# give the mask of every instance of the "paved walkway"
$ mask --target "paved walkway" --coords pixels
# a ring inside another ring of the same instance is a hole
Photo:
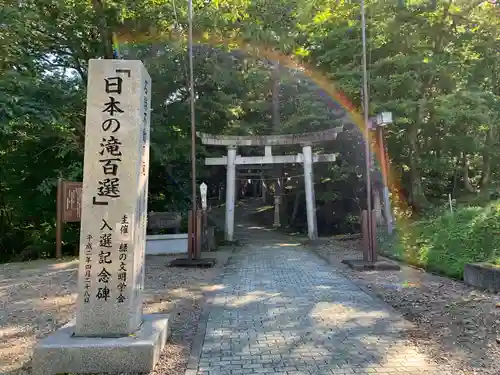
[[[427,374],[440,375],[448,373],[427,361],[416,349],[406,345],[402,338],[404,330],[409,329],[411,325],[381,302],[362,291],[321,259],[297,244],[273,241],[274,235],[264,231],[253,231],[243,247],[238,249],[225,270],[222,281],[223,288],[213,298],[200,360],[198,374],[218,375],[231,374],[376,374],[380,375],[413,374]]]

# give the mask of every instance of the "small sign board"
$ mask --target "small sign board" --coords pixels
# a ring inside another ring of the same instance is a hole
[[[73,222],[81,222],[81,214],[82,182],[76,182],[62,181],[62,219],[64,223]]]
[[[56,258],[60,258],[62,254],[62,240],[64,223],[73,222],[81,222],[81,216],[82,188],[82,182],[63,181],[62,179],[58,179],[57,184],[56,209],[57,216],[56,219]]]

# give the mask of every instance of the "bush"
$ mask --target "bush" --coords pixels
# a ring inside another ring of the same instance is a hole
[[[412,223],[398,223],[398,229],[392,238],[381,238],[381,250],[382,254],[399,259],[422,268],[456,278],[463,278],[464,263],[485,262],[500,264],[500,200],[483,207],[465,207],[457,209],[453,215],[446,213]]]

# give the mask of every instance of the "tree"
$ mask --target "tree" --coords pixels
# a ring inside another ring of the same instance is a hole
[[[57,178],[81,180],[84,136],[87,65],[90,58],[109,58],[113,55],[112,36],[117,35],[123,57],[143,59],[153,79],[150,208],[185,210],[189,205],[189,155],[190,141],[186,44],[187,4],[167,1],[43,0],[5,0],[1,9],[0,64],[0,258],[47,256],[53,252],[55,214],[55,186]],[[482,194],[487,197],[500,180],[499,129],[499,7],[487,1],[454,0],[385,2],[367,0],[371,114],[392,110],[395,121],[386,131],[391,167],[401,178],[401,189],[418,212],[449,194],[455,197]],[[273,132],[271,64],[274,56],[285,55],[299,67],[280,63],[279,88],[273,98],[279,98],[279,124],[275,132],[294,133],[324,129],[338,125],[339,105],[320,88],[333,84],[355,109],[360,107],[361,79],[361,42],[359,4],[345,0],[299,0],[261,1],[223,0],[216,2],[194,1],[196,46],[195,55],[196,118],[198,130],[222,134],[268,134]],[[333,143],[322,145],[322,152],[338,152],[339,164],[315,166],[318,205],[323,212],[339,211],[341,207],[356,214],[363,205],[363,140],[359,129],[350,127]],[[223,172],[202,168],[203,158],[219,151],[198,145],[199,179],[220,178]],[[66,235],[67,251],[73,251],[77,240],[77,227]],[[300,184],[288,184],[286,193],[300,198]],[[290,203],[290,211],[303,216],[298,199]],[[315,73],[313,80],[300,65]],[[264,47],[275,54],[262,53]]]

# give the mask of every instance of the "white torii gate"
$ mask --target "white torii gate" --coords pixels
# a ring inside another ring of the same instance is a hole
[[[209,158],[205,158],[205,165],[226,165],[227,169],[225,225],[225,239],[232,242],[234,238],[235,179],[236,175],[236,165],[288,164],[293,163],[302,163],[304,167],[304,175],[307,217],[309,239],[313,240],[317,238],[317,226],[314,187],[313,169],[312,164],[318,162],[332,162],[336,160],[335,154],[312,154],[312,144],[336,139],[338,133],[343,131],[343,126],[323,131],[299,134],[261,136],[220,136],[203,133],[196,133],[204,145],[226,146],[228,151],[227,156]],[[302,144],[302,153],[295,155],[272,155],[272,146],[293,145]],[[265,151],[263,156],[244,157],[236,154],[237,146],[264,146]]]

